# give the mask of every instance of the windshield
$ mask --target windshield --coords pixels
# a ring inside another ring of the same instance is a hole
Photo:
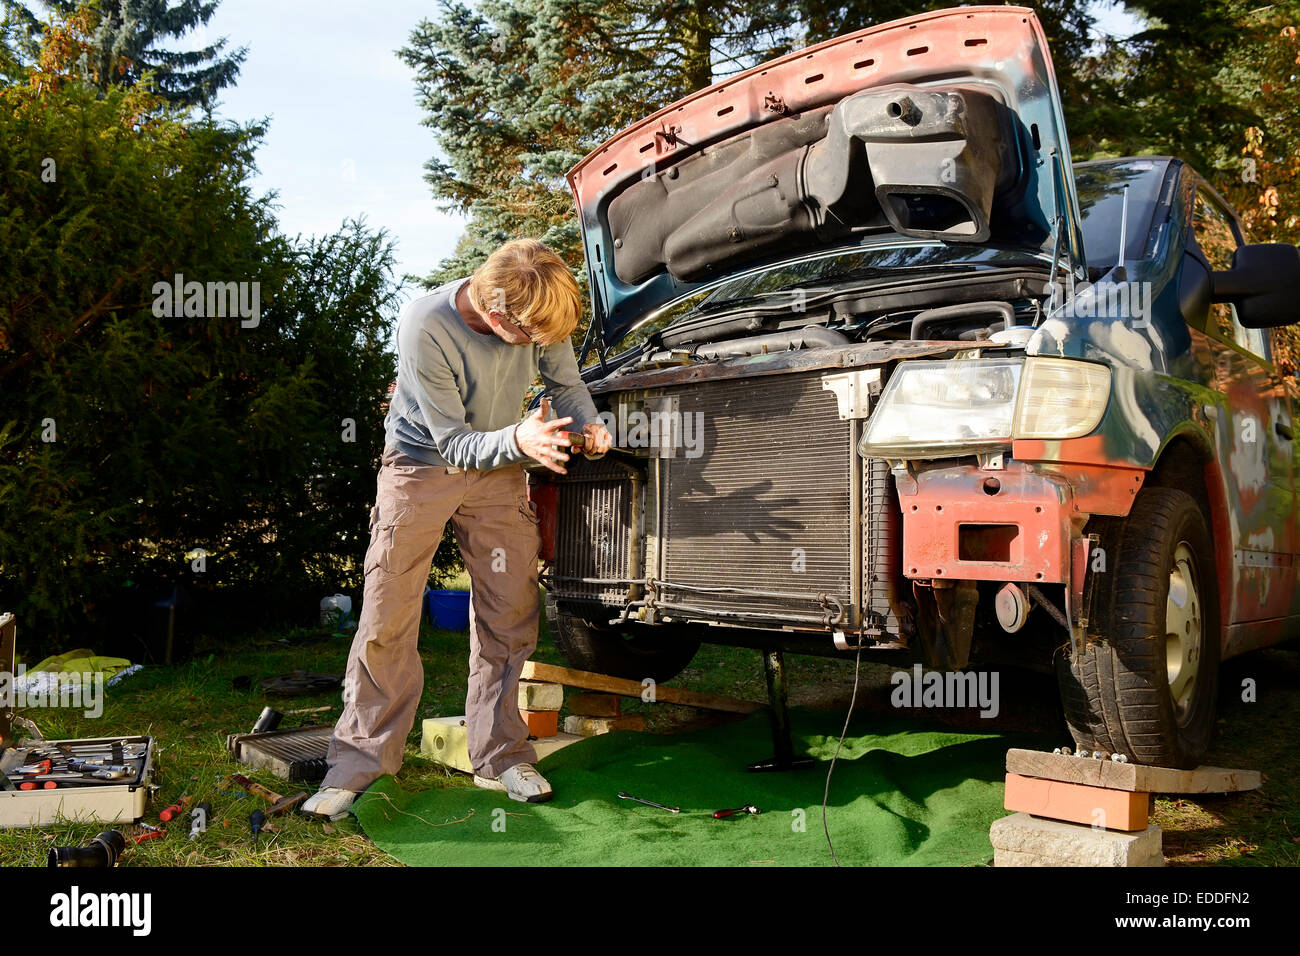
[[[743,304],[760,307],[767,301],[784,302],[792,290],[803,289],[806,293],[843,284],[864,283],[882,279],[903,278],[916,273],[932,274],[940,267],[947,275],[986,268],[1022,265],[1045,266],[1045,260],[1027,251],[996,248],[985,245],[946,244],[939,242],[924,244],[874,241],[867,245],[806,257],[755,270],[694,292],[650,315],[618,343],[622,350],[642,344],[652,335],[689,316],[696,317]]]
[[[1149,256],[1148,241],[1152,219],[1169,162],[1166,158],[1132,159],[1079,164],[1075,167],[1076,185],[1080,207],[1087,264],[1090,268],[1108,270],[1118,262],[1124,187],[1128,185],[1128,214],[1125,253],[1126,262],[1138,260]]]

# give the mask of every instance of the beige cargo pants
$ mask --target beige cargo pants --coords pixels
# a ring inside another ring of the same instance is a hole
[[[328,749],[329,770],[321,786],[362,791],[381,775],[398,771],[423,688],[423,670],[417,647],[423,593],[444,526],[449,519],[471,579],[470,656],[466,717],[470,759],[478,775],[495,777],[515,764],[537,760],[516,702],[521,667],[537,646],[539,525],[527,499],[526,478],[521,465],[480,472],[428,465],[387,449],[378,475],[376,504],[371,514],[371,540],[365,559],[364,599],[344,678],[344,707]]]

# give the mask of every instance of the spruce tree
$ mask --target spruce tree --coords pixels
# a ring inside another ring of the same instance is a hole
[[[79,68],[103,91],[110,86],[134,86],[141,82],[145,73],[152,73],[155,92],[172,105],[185,107],[210,106],[219,90],[234,83],[247,52],[244,47],[228,52],[225,38],[195,50],[172,49],[191,31],[208,23],[219,6],[219,0],[103,0],[88,5],[84,0],[38,0],[47,15],[67,17],[84,8],[92,17],[91,47]],[[15,0],[0,0],[4,10],[0,24],[9,23],[10,49],[21,62],[30,63],[44,25],[32,6]]]

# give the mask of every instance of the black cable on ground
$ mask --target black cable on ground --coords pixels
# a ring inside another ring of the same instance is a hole
[[[827,773],[822,810],[822,816],[823,828],[834,865],[838,867],[839,863],[833,847],[827,822],[827,811],[830,783],[836,760],[846,737],[849,724],[856,700],[859,684],[860,663],[862,646],[859,642],[855,659],[855,666],[853,690],[843,729]]]

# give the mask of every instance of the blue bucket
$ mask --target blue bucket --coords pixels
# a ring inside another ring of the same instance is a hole
[[[435,628],[443,630],[468,632],[469,628],[470,591],[456,590],[437,590],[426,587],[425,600],[429,616]]]

